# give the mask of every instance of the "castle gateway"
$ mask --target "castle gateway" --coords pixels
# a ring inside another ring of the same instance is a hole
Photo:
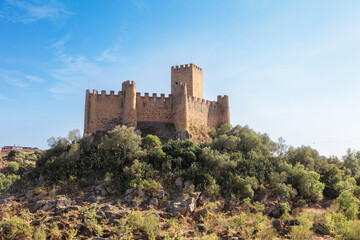
[[[217,96],[217,101],[209,101],[203,99],[203,78],[202,69],[193,64],[185,64],[187,65],[173,66],[171,69],[171,94],[167,97],[162,93],[159,98],[156,93],[151,96],[147,93],[143,96],[136,92],[136,87],[135,82],[125,81],[122,85],[122,90],[116,94],[112,90],[108,96],[104,90],[100,94],[95,89],[91,94],[89,90],[86,91],[84,133],[89,134],[105,132],[112,129],[117,125],[126,125],[135,127],[145,135],[149,133],[157,135],[163,140],[174,138],[186,138],[195,137],[200,134],[199,129],[203,132],[216,128],[224,124],[230,124],[230,120],[229,101],[228,96]]]

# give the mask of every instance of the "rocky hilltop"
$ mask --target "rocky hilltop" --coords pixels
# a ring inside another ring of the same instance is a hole
[[[276,144],[265,134],[256,133],[247,127],[225,125],[214,131],[206,133],[213,139],[209,142],[198,144],[192,141],[171,140],[163,145],[157,136],[149,135],[142,138],[132,128],[116,127],[96,143],[91,136],[80,137],[75,131],[70,132],[67,138],[49,138],[50,149],[43,152],[28,153],[13,151],[0,159],[0,239],[194,239],[357,239],[360,234],[359,206],[360,184],[360,152],[349,152],[342,159],[321,157],[316,150],[304,146],[297,148],[285,145],[282,139]]]

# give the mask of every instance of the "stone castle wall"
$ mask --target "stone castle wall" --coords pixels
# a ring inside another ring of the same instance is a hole
[[[146,121],[163,122],[173,122],[172,111],[172,107],[173,101],[172,94],[165,98],[165,94],[161,94],[159,98],[156,93],[151,96],[147,93],[143,96],[141,96],[141,93],[137,93],[136,99],[137,117],[137,121],[142,121],[142,122]]]
[[[210,101],[202,99],[202,69],[194,65],[182,65],[182,67],[172,67],[172,77],[171,87],[172,93],[165,97],[165,94],[152,94],[150,97],[148,93],[143,94],[136,92],[136,86],[135,82],[125,81],[122,85],[122,90],[115,94],[113,90],[108,94],[102,90],[100,95],[95,89],[92,93],[87,89],[86,96],[84,133],[95,133],[98,131],[106,131],[110,130],[116,126],[124,124],[135,127],[144,126],[148,129],[152,127],[157,128],[162,127],[161,132],[165,131],[163,126],[170,126],[178,132],[188,131],[190,126],[204,126],[211,129],[230,122],[229,107],[228,96],[218,96],[217,101]],[[188,83],[191,84],[189,88]]]
[[[101,91],[101,95],[95,90],[91,93],[87,89],[86,96],[85,122],[84,133],[94,133],[97,131],[106,131],[110,127],[122,124],[122,120],[123,104],[123,95],[121,91],[117,95],[112,90],[108,96],[105,91]]]

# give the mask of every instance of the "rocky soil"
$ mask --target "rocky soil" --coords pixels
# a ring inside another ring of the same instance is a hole
[[[256,213],[256,207],[237,201],[218,201],[213,204],[215,210],[208,207],[210,200],[202,196],[201,192],[193,192],[186,194],[170,194],[163,190],[152,190],[128,189],[124,194],[120,195],[109,185],[100,184],[96,180],[93,186],[81,188],[76,184],[70,182],[52,186],[45,186],[41,178],[36,182],[27,187],[22,186],[20,191],[12,189],[0,197],[1,214],[0,219],[3,222],[1,232],[2,239],[36,239],[42,236],[45,239],[172,239],[210,239],[205,235],[212,232],[216,239],[244,239],[244,231],[239,230],[230,232],[221,227],[220,221],[228,220],[242,213]],[[281,203],[288,203],[285,197],[270,201],[266,195],[262,202],[262,212],[265,216],[266,221],[264,226],[272,230],[277,239],[288,239],[291,225],[297,223],[289,223],[281,218]],[[8,220],[13,218],[17,215],[21,221],[26,223],[32,231],[14,235],[9,225],[4,224]],[[211,220],[219,222],[217,229],[209,229]],[[182,179],[177,179],[177,184],[179,188],[185,187]],[[38,228],[40,236],[34,236]],[[213,218],[208,217],[213,213]],[[317,239],[324,239],[322,236]]]

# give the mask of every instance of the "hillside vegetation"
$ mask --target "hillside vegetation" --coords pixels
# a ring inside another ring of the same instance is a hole
[[[360,239],[360,221],[358,217],[360,186],[360,152],[348,151],[341,161],[335,157],[326,158],[310,147],[304,146],[297,148],[285,145],[281,138],[276,144],[265,134],[259,134],[247,127],[225,125],[210,133],[213,141],[197,144],[192,141],[171,140],[163,145],[156,136],[150,135],[142,138],[135,133],[133,128],[118,126],[102,139],[100,143],[93,143],[91,136],[80,137],[77,131],[70,132],[67,138],[49,138],[50,150],[27,155],[13,150],[4,160],[5,164],[0,175],[0,194],[10,188],[3,197],[2,211],[9,213],[1,217],[0,224],[3,236],[14,239],[21,238],[86,239],[91,236],[106,237],[117,239],[187,239],[287,239],[319,239],[323,238]],[[58,198],[50,208],[39,205],[39,201],[54,199],[61,194],[73,208],[59,213]],[[126,214],[120,214],[116,222],[101,209],[106,202],[114,212],[126,210]],[[55,214],[62,217],[54,222],[67,221],[61,230],[52,220]],[[73,219],[66,215],[70,211],[75,211]],[[23,212],[14,201],[19,203],[28,213]],[[86,227],[91,234],[85,234],[82,226]],[[32,224],[38,220],[42,224]]]

